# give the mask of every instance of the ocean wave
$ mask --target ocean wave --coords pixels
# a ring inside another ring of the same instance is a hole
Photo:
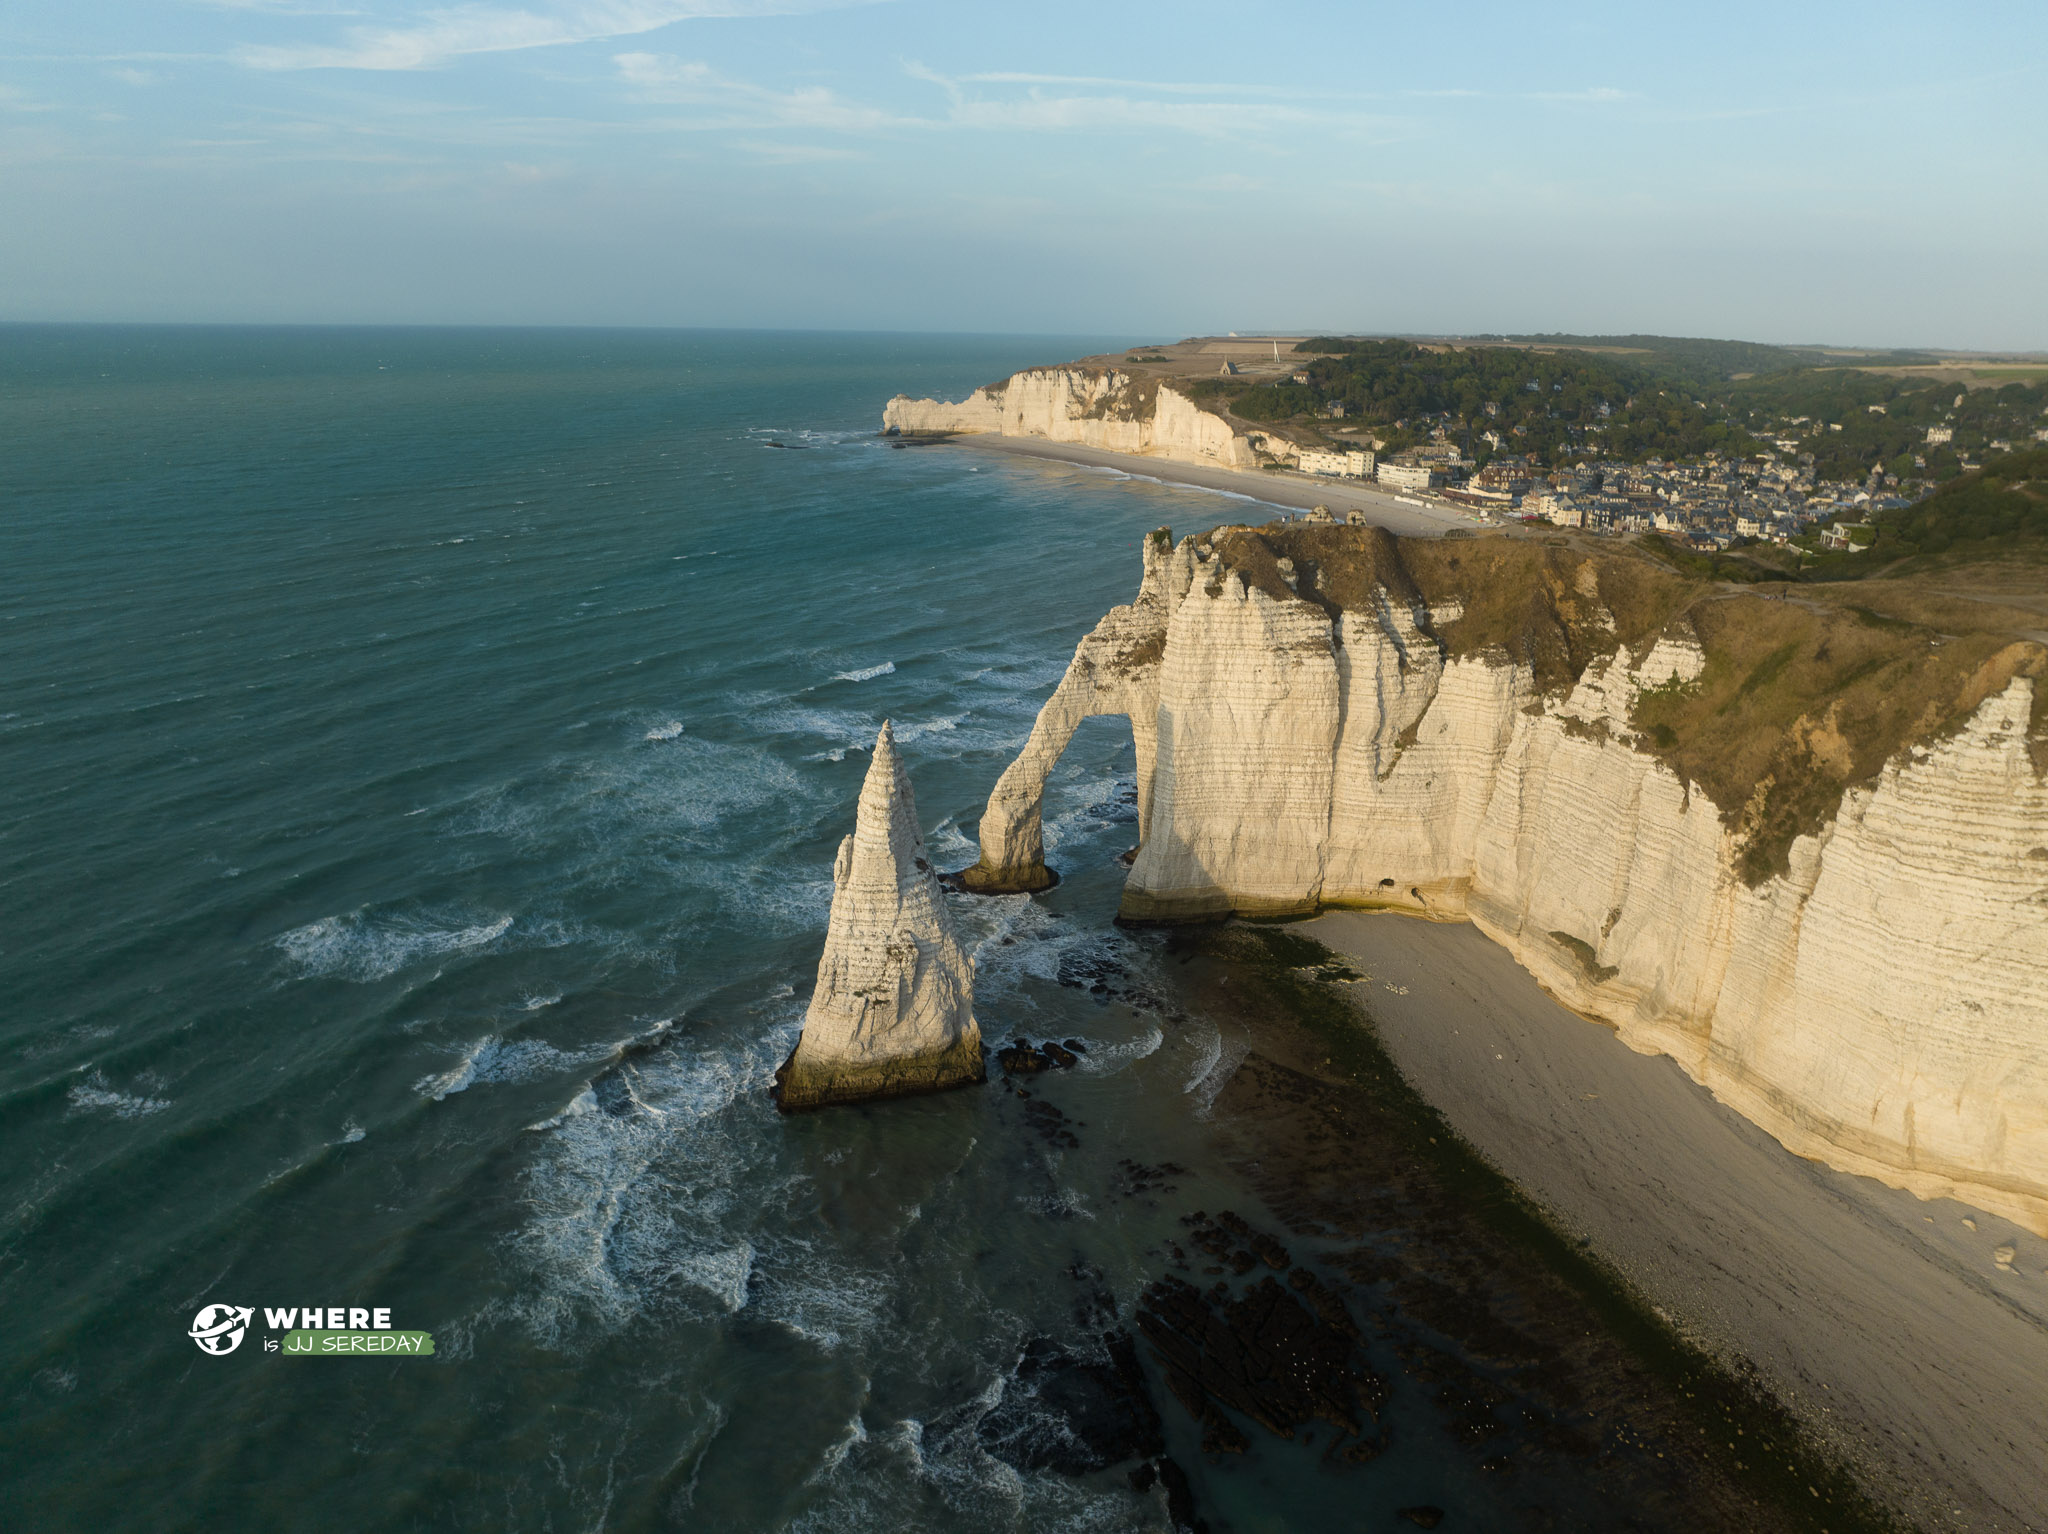
[[[132,1119],[149,1116],[164,1111],[171,1106],[171,1100],[118,1091],[114,1089],[100,1070],[94,1069],[70,1088],[67,1097],[74,1113],[103,1112],[120,1119]]]
[[[527,1132],[534,1133],[544,1132],[558,1127],[567,1119],[598,1110],[597,1097],[592,1087],[587,1084],[558,1113],[549,1118],[527,1126]]]
[[[838,673],[831,679],[838,681],[863,682],[877,677],[894,673],[896,669],[894,661],[886,661],[875,666]]]
[[[1112,1075],[1157,1052],[1164,1042],[1164,1030],[1154,1023],[1139,1037],[1117,1044],[1106,1044],[1088,1040],[1088,1052],[1080,1059],[1079,1068],[1084,1075]]]
[[[665,741],[675,739],[684,734],[685,726],[679,721],[667,721],[648,730],[642,739],[651,742]]]
[[[523,1174],[531,1215],[510,1241],[536,1287],[517,1303],[520,1320],[542,1345],[572,1350],[587,1331],[610,1334],[644,1311],[687,1290],[725,1315],[749,1305],[759,1263],[753,1231],[782,1201],[761,1179],[776,1180],[729,1111],[740,1099],[760,1093],[794,1033],[793,1023],[748,1037],[738,1047],[701,1044],[685,1036],[655,1052],[625,1057],[551,1119],[532,1127],[549,1130]]]
[[[507,1041],[492,1034],[466,1045],[461,1056],[452,1068],[421,1077],[414,1085],[414,1091],[437,1102],[479,1083],[518,1082],[576,1070],[612,1055],[618,1046],[606,1044],[567,1051],[537,1040]]]
[[[1184,1092],[1197,1100],[1196,1117],[1206,1119],[1211,1114],[1216,1100],[1250,1052],[1249,1043],[1240,1039],[1224,1039],[1219,1031],[1205,1049],[1201,1063],[1183,1088]]]
[[[324,917],[280,935],[273,943],[304,977],[338,978],[362,982],[378,981],[419,960],[485,948],[500,941],[513,927],[515,918],[509,915],[480,921],[470,919],[457,925],[428,914],[374,916],[360,910],[337,916]]]
[[[917,740],[933,734],[956,732],[959,725],[971,716],[965,713],[946,716],[940,716],[929,720],[908,722],[895,728],[894,732],[899,742],[908,742]]]
[[[927,846],[941,866],[970,862],[979,856],[978,843],[963,833],[950,816],[934,827],[927,839]]]

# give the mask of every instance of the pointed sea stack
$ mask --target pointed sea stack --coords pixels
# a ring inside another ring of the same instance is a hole
[[[880,730],[859,803],[855,832],[843,840],[835,860],[833,905],[816,987],[798,1044],[776,1075],[775,1099],[784,1111],[942,1090],[985,1080],[983,1053],[972,1004],[972,961],[961,945],[920,833],[911,788],[886,721]]]

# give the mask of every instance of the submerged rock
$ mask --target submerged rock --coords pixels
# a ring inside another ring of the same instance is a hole
[[[1050,1468],[1072,1476],[1097,1471],[1119,1463],[1160,1454],[1164,1448],[1161,1420],[1147,1389],[1130,1334],[1120,1329],[1106,1330],[1095,1348],[1066,1348],[1043,1336],[1030,1340],[1005,1386],[1003,1397],[979,1422],[976,1433],[989,1454],[1020,1469]]]
[[[784,1111],[941,1090],[984,1080],[983,1050],[972,1004],[972,961],[959,940],[920,833],[911,788],[887,721],[879,732],[859,803],[855,832],[842,841],[835,863],[833,904],[816,987],[798,1044],[776,1075],[775,1099]]]

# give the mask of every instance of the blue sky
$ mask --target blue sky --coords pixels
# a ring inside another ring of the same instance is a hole
[[[1634,330],[1875,344],[2048,348],[2048,5],[1383,5],[755,0],[61,0],[12,0],[0,14],[0,318],[700,325],[1175,334],[1264,327],[1402,331]]]

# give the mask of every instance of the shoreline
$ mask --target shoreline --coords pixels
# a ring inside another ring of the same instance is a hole
[[[981,432],[956,434],[935,445],[964,447],[1117,472],[1174,488],[1214,491],[1292,510],[1309,510],[1320,503],[1340,517],[1349,510],[1360,510],[1375,524],[1403,536],[1440,536],[1456,528],[1472,532],[1501,524],[1485,523],[1464,512],[1402,499],[1359,482],[1302,475],[1291,471],[1241,470],[1154,456],[1122,453],[1033,437],[1017,437]]]
[[[2048,1241],[1951,1200],[1930,1201],[1796,1157],[1684,1076],[1671,1059],[1633,1053],[1609,1030],[1566,1010],[1476,928],[1375,913],[1327,913],[1300,929],[1366,972],[1354,993],[1387,1054],[1417,1092],[1556,1225],[1608,1261],[1662,1316],[1724,1363],[1753,1366],[1766,1390],[1823,1442],[1857,1465],[1873,1491],[1925,1528],[2022,1531],[2048,1527],[2048,1425],[2039,1416],[2040,1382],[2048,1377]]]

